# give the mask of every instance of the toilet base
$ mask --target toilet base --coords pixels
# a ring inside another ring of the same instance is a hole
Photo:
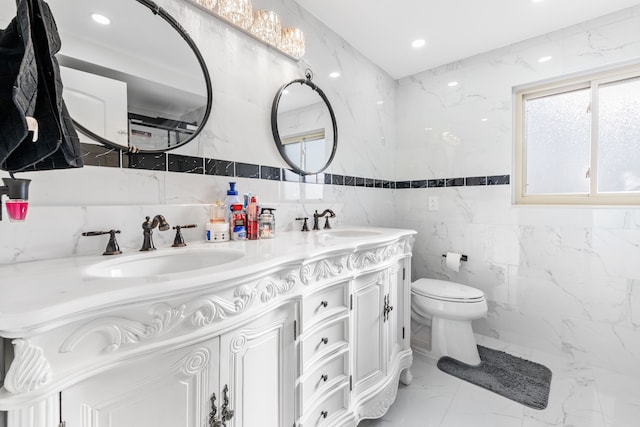
[[[470,321],[462,321],[433,317],[431,323],[431,355],[438,359],[443,356],[448,356],[469,365],[477,365],[481,363],[475,339]]]

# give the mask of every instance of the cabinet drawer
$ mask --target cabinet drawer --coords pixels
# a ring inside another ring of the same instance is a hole
[[[349,384],[346,382],[328,393],[326,398],[321,401],[310,409],[304,413],[300,427],[334,426],[336,418],[343,414],[349,406]]]
[[[321,359],[332,353],[337,351],[341,348],[348,348],[349,331],[348,314],[344,316],[330,320],[309,331],[301,336],[302,346],[303,375],[305,370],[312,368],[312,364],[316,363]]]
[[[302,330],[303,331],[313,325],[313,324],[334,314],[339,314],[348,310],[349,302],[349,293],[348,282],[344,282],[321,290],[313,293],[305,297],[303,301]]]
[[[315,401],[322,398],[326,391],[348,380],[349,366],[348,350],[346,349],[333,357],[319,362],[318,366],[308,372],[308,374],[301,377],[300,384],[302,409],[307,408]]]

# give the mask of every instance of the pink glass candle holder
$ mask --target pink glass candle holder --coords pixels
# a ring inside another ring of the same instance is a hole
[[[7,211],[10,221],[15,222],[20,222],[25,220],[28,208],[28,201],[23,199],[10,199],[5,202]]]

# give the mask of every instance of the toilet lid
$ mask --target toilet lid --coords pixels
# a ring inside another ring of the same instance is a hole
[[[448,301],[469,302],[479,301],[484,299],[484,294],[481,290],[468,286],[453,282],[434,279],[423,279],[418,280],[412,284],[412,291],[417,294],[436,299]]]

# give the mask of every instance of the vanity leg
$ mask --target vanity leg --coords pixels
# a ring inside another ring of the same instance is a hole
[[[411,373],[409,368],[408,368],[404,370],[403,370],[400,375],[400,381],[403,385],[407,386],[410,385],[413,379],[413,375]]]

